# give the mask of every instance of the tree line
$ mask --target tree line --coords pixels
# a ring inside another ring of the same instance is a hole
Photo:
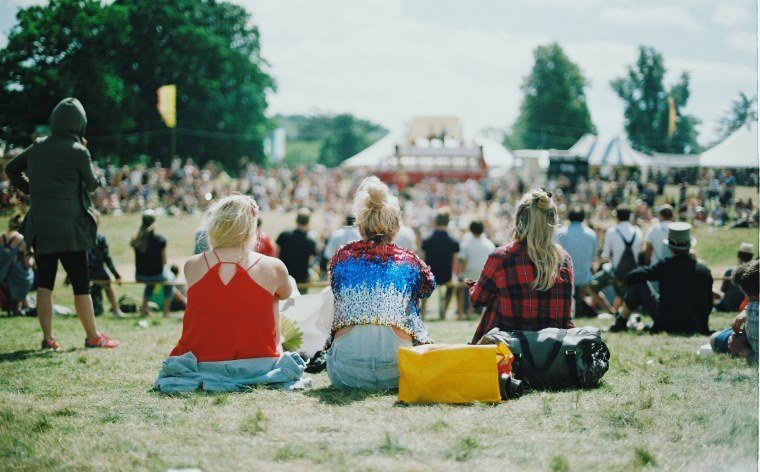
[[[94,155],[122,163],[143,158],[168,164],[173,154],[194,158],[201,164],[212,159],[231,169],[244,160],[267,165],[263,142],[274,127],[283,126],[288,131],[285,162],[293,164],[319,163],[332,168],[381,137],[387,131],[379,125],[347,114],[266,118],[267,94],[277,90],[261,52],[258,29],[242,6],[215,0],[118,0],[104,5],[98,0],[57,0],[19,10],[6,47],[0,50],[0,140],[11,145],[29,145],[39,125],[47,124],[50,111],[63,96],[78,96],[89,114],[88,141]],[[580,67],[570,60],[557,42],[534,49],[534,66],[523,82],[519,116],[504,140],[509,148],[567,149],[585,134],[597,132],[587,106],[585,91],[589,84]],[[682,112],[690,97],[690,75],[684,71],[675,85],[664,85],[666,69],[662,55],[651,47],[640,46],[638,60],[609,85],[625,103],[625,128],[634,148],[644,152],[689,153],[699,151],[696,127],[700,120]],[[756,98],[741,93],[718,123],[721,139],[750,119],[757,119]],[[165,126],[156,108],[156,89],[165,84],[177,85],[177,127],[172,130]]]
[[[56,0],[44,5],[20,9],[5,48],[0,51],[0,139],[12,145],[29,145],[37,126],[47,124],[50,111],[62,97],[78,96],[88,114],[88,141],[94,155],[131,160],[143,154],[167,164],[171,158],[171,132],[176,133],[176,154],[191,156],[202,162],[212,159],[233,167],[243,155],[258,163],[264,163],[263,141],[272,125],[265,115],[267,92],[275,90],[275,82],[267,72],[267,64],[260,54],[259,33],[248,12],[240,6],[212,0],[173,0],[162,2],[147,0],[117,0],[105,6],[96,0]],[[177,127],[173,132],[164,125],[156,108],[158,87],[167,84],[177,84]]]

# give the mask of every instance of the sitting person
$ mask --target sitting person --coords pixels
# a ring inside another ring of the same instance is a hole
[[[472,304],[475,308],[486,307],[472,340],[473,344],[477,343],[487,332],[496,327],[503,331],[522,330],[540,330],[547,327],[572,328],[571,309],[573,298],[573,268],[571,259],[567,252],[555,242],[555,233],[558,223],[556,208],[550,194],[542,190],[535,190],[524,195],[518,203],[515,215],[515,225],[512,231],[513,242],[497,249],[489,256],[477,282],[466,279]]]
[[[716,301],[714,305],[715,310],[720,311],[735,312],[740,311],[740,306],[744,300],[745,296],[740,288],[732,282],[732,275],[735,268],[730,268],[725,271],[723,280],[721,284],[721,293],[714,293],[713,297]],[[739,265],[743,264],[750,261],[754,258],[754,246],[750,243],[742,242],[739,247],[737,253],[737,261]]]
[[[760,260],[756,259],[739,266],[733,273],[732,282],[738,286],[750,301],[745,308],[735,319],[730,328],[713,334],[710,339],[710,345],[715,353],[726,353],[731,352],[746,358],[750,361],[757,362],[758,358],[758,308],[760,304],[758,298],[760,291],[760,279],[759,274]]]
[[[148,316],[148,305],[156,284],[160,282],[163,286],[163,316],[168,318],[170,311],[170,306],[173,292],[171,284],[164,284],[173,280],[173,276],[167,265],[167,256],[166,252],[167,242],[165,238],[154,231],[157,225],[156,213],[152,210],[146,210],[142,216],[141,225],[137,235],[131,240],[130,244],[134,249],[136,269],[135,274],[136,281],[145,283],[145,287],[140,312],[141,316]]]
[[[430,296],[435,287],[432,272],[415,254],[392,244],[398,230],[401,211],[397,198],[391,195],[387,186],[374,176],[363,181],[354,197],[354,213],[362,240],[348,243],[337,250],[330,264],[331,287],[334,297],[334,314],[331,332],[326,348],[326,368],[332,385],[341,390],[352,389],[378,390],[397,389],[399,380],[398,348],[433,342],[422,322],[418,307],[419,300]]]
[[[709,269],[694,259],[689,251],[696,243],[696,239],[690,236],[691,224],[683,222],[669,224],[667,242],[671,252],[671,256],[650,267],[638,267],[628,274],[626,282],[630,288],[625,295],[624,303],[613,325],[608,330],[612,332],[626,331],[628,320],[633,311],[641,307],[653,318],[654,322],[649,329],[652,333],[662,331],[677,334],[709,333],[708,322],[712,307],[712,290],[713,280]],[[646,281],[659,281],[659,294],[650,290]]]
[[[184,268],[187,285],[187,305],[184,317],[181,337],[164,363],[156,383],[157,388],[164,392],[188,391],[200,388],[216,391],[240,390],[254,384],[269,383],[290,387],[301,378],[305,365],[297,354],[283,353],[279,339],[279,317],[278,300],[290,297],[291,291],[287,269],[280,260],[254,252],[258,207],[253,199],[244,195],[230,195],[213,204],[206,214],[206,223],[211,250],[188,258]]]
[[[8,229],[0,235],[1,241],[3,246],[0,250],[0,283],[7,284],[9,299],[10,313],[14,314],[18,313],[32,287],[34,279],[34,273],[32,267],[33,262],[31,254],[28,252],[24,237],[19,231],[24,217],[19,213],[12,215],[8,222]]]
[[[106,270],[106,266],[115,278],[117,283],[121,285],[121,277],[110,255],[108,242],[104,234],[98,231],[96,235],[96,241],[95,246],[87,251],[88,271],[92,284],[90,287],[90,293],[92,297],[95,315],[99,317],[104,311],[102,294],[104,290],[111,306],[111,313],[116,317],[125,317],[119,306],[110,276]]]

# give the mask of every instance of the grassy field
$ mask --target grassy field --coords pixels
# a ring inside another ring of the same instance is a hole
[[[471,470],[586,471],[595,470],[758,470],[758,370],[742,361],[726,356],[697,356],[697,348],[708,340],[702,336],[685,337],[634,333],[604,334],[612,355],[610,370],[599,388],[587,391],[529,392],[521,398],[496,405],[401,405],[393,393],[341,393],[332,388],[325,372],[311,376],[315,384],[309,391],[290,393],[262,388],[239,394],[197,394],[167,397],[150,390],[159,368],[181,332],[180,313],[169,319],[153,318],[146,329],[132,319],[98,318],[99,328],[124,343],[114,351],[86,350],[82,347],[84,333],[75,317],[56,317],[54,329],[65,350],[60,354],[37,351],[41,335],[36,318],[0,318],[0,470],[156,470],[194,468],[206,471],[225,470]],[[703,227],[695,229],[698,256],[709,263],[714,273],[731,264],[740,241],[758,242],[758,230],[732,230]],[[139,216],[105,218],[101,228],[109,239],[113,256],[125,278],[133,278],[133,257],[127,243],[139,227]],[[192,251],[192,239],[199,217],[160,218],[158,232],[169,238],[169,259],[181,266]],[[476,326],[476,321],[427,321],[428,329],[438,342],[468,342]],[[264,228],[273,235],[292,225],[294,214],[264,214]],[[726,328],[733,315],[719,312],[711,317],[712,329]],[[70,288],[56,288],[56,303],[71,306]],[[139,294],[142,287],[125,285],[116,291]],[[607,326],[609,321],[581,320],[580,324]]]

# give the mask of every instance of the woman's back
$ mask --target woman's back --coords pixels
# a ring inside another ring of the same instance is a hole
[[[223,262],[211,252],[202,254],[185,268],[190,285],[187,291],[187,306],[183,323],[182,336],[170,355],[177,356],[191,350],[199,362],[257,358],[256,357],[277,357],[277,331],[275,327],[277,303],[276,297],[252,277],[265,275],[269,268],[262,267],[263,271],[257,271],[256,267],[265,256],[256,255],[237,262]],[[206,270],[195,266],[200,263],[205,265]]]
[[[221,261],[213,251],[192,257],[185,266],[185,273],[188,280],[187,303],[183,325],[182,337],[170,355],[175,356],[191,351],[200,362],[217,361],[277,356],[277,304],[279,296],[276,291],[282,274],[278,269],[278,260],[250,252],[240,261],[230,262]]]

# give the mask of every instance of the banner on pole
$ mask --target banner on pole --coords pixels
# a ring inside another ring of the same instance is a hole
[[[176,85],[172,84],[162,86],[157,89],[157,95],[158,99],[157,104],[157,108],[162,119],[168,128],[174,128],[176,125]]]

